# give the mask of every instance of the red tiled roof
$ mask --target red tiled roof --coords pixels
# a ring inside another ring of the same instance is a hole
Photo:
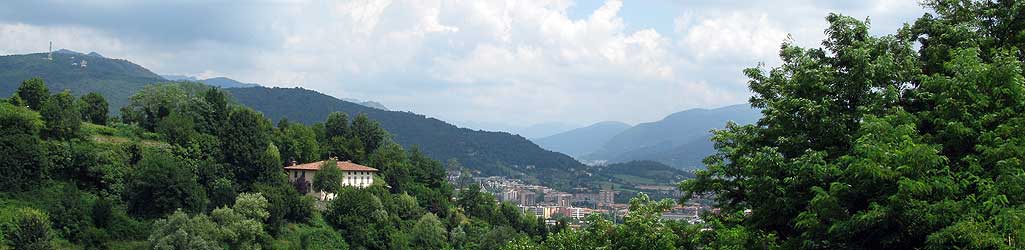
[[[338,168],[344,171],[360,171],[377,172],[378,170],[373,168],[353,163],[349,161],[337,161]],[[325,161],[319,161],[315,162],[295,165],[285,167],[286,170],[307,170],[318,171]]]

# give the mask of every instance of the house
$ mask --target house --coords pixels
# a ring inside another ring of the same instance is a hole
[[[321,192],[315,192],[312,185],[314,177],[321,167],[327,161],[319,161],[310,163],[298,164],[294,163],[290,166],[284,168],[290,182],[294,184],[299,191],[308,194],[316,196],[323,200],[329,200],[335,196],[332,194]],[[349,161],[336,161],[338,167],[343,173],[342,186],[364,188],[373,184],[377,169],[353,163]]]

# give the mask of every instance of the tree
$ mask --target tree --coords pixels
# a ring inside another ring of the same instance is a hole
[[[84,239],[83,234],[90,225],[90,217],[89,215],[91,208],[82,198],[82,192],[77,189],[74,185],[64,185],[59,189],[62,195],[56,201],[48,205],[47,210],[51,224],[57,234],[63,238],[72,242],[81,243]]]
[[[482,192],[479,185],[472,185],[461,191],[456,199],[456,205],[463,209],[466,215],[472,217],[481,218],[487,220],[491,220],[497,207],[494,197],[486,193]]]
[[[39,78],[32,78],[22,82],[18,89],[16,90],[15,95],[17,96],[27,104],[30,109],[38,111],[50,96],[49,91],[44,81]]]
[[[280,162],[275,164],[268,159],[268,149],[271,142],[269,133],[271,129],[269,122],[259,113],[247,108],[235,108],[229,116],[228,125],[224,130],[224,134],[221,138],[222,142],[222,150],[225,156],[225,161],[233,167],[236,182],[245,188],[260,180],[265,180],[281,173]]]
[[[121,109],[122,120],[126,123],[133,124],[137,124],[148,131],[154,131],[158,123],[165,117],[169,115],[173,112],[179,112],[190,103],[198,101],[186,91],[182,84],[155,84],[153,85],[148,85],[138,92],[130,97],[130,103]]]
[[[352,135],[349,126],[349,122],[347,113],[337,112],[331,112],[328,116],[324,125],[325,127],[326,135],[328,138],[339,137],[348,137]]]
[[[243,193],[238,196],[234,205],[230,208],[220,208],[216,209],[211,213],[211,217],[220,230],[218,239],[225,243],[233,249],[261,249],[261,244],[270,237],[265,233],[263,222],[270,216],[267,210],[269,205],[267,199],[258,193],[253,194],[247,193]]]
[[[420,218],[420,217],[427,212],[422,208],[419,205],[416,198],[405,193],[394,194],[387,204],[385,204],[387,210],[390,214],[398,216],[399,219],[404,220],[415,220]]]
[[[45,125],[42,134],[45,138],[49,138],[66,140],[77,136],[81,125],[81,116],[75,103],[75,99],[69,91],[64,91],[47,99],[40,109],[40,114]]]
[[[82,114],[82,119],[85,121],[101,125],[106,125],[107,121],[107,115],[109,111],[108,104],[104,97],[100,94],[95,92],[90,92],[79,99],[80,103],[77,105],[80,107]]]
[[[755,248],[754,242],[777,238],[782,249],[1020,249],[1025,236],[1019,219],[1025,200],[1025,190],[1015,187],[1025,184],[1021,163],[1025,158],[1019,149],[1025,145],[1020,135],[1025,133],[1025,81],[1020,34],[1025,28],[1016,14],[1025,4],[1011,1],[926,1],[937,16],[927,14],[894,36],[872,37],[866,23],[845,16],[830,15],[823,49],[805,49],[786,43],[781,50],[783,65],[766,73],[759,69],[746,70],[754,95],[751,106],[762,108],[764,117],[755,125],[740,126],[732,123],[712,137],[718,152],[705,160],[707,171],[699,171],[696,178],[680,185],[689,195],[715,193],[722,216],[709,218],[718,241],[699,243],[706,247],[742,246]]]
[[[51,240],[50,224],[45,214],[38,211],[26,209],[17,220],[17,225],[6,237],[13,249],[38,250],[45,250],[54,249]]]
[[[445,227],[437,217],[433,214],[427,213],[420,218],[413,227],[410,233],[412,237],[412,243],[413,249],[444,249],[448,247]]]
[[[348,140],[352,135],[349,127],[349,123],[347,114],[339,112],[333,112],[328,115],[327,119],[323,125],[324,139],[324,145],[320,147],[323,148],[326,157],[337,157],[346,160],[353,160],[350,151],[347,147],[349,146]]]
[[[318,228],[307,230],[300,236],[301,246],[302,249],[315,250],[346,250],[350,248],[342,236],[336,231],[330,228],[324,227],[318,227]]]
[[[381,175],[385,180],[389,186],[392,193],[403,193],[412,183],[412,179],[409,172],[411,167],[409,160],[405,152],[400,145],[393,143],[384,146],[379,150],[375,151],[370,157],[369,164],[379,169]]]
[[[408,155],[412,164],[411,175],[416,182],[422,183],[433,189],[438,189],[447,195],[451,195],[451,188],[447,181],[447,175],[446,166],[443,166],[440,162],[429,157],[421,150],[419,146],[414,145],[409,151]],[[462,168],[455,158],[449,160],[450,167],[458,169]]]
[[[518,232],[514,229],[510,227],[506,226],[496,226],[482,236],[481,242],[480,249],[498,249],[503,246],[504,246],[509,244],[524,236]]]
[[[337,162],[333,160],[329,160],[322,163],[319,171],[317,171],[313,178],[313,185],[314,191],[323,192],[334,193],[341,189],[342,185],[342,181],[344,173],[337,165]]]
[[[215,208],[227,205],[234,203],[237,195],[237,191],[232,181],[226,178],[218,178],[212,183],[208,189],[207,193],[209,194],[210,206]]]
[[[340,231],[352,248],[384,249],[387,243],[387,238],[390,234],[389,230],[391,226],[388,222],[388,214],[385,210],[380,199],[369,192],[349,187],[340,190],[329,206],[324,216],[324,220],[331,226]]]
[[[192,217],[179,210],[163,219],[157,220],[153,225],[153,231],[147,239],[153,249],[166,250],[189,250],[193,249],[204,250],[212,250],[221,249],[216,238],[218,235],[218,225],[213,222],[206,215],[199,215]]]
[[[26,102],[17,95],[16,94],[6,100],[7,103],[20,107],[26,107],[28,106]]]
[[[196,134],[192,118],[179,112],[174,112],[160,120],[156,125],[155,132],[163,135],[166,141],[174,145],[183,146],[187,146],[192,139]]]
[[[110,224],[113,219],[113,206],[112,202],[108,199],[104,198],[99,198],[93,205],[91,210],[91,214],[92,224],[100,228],[107,228]]]
[[[0,103],[0,133],[4,134],[0,138],[0,172],[4,172],[4,178],[0,178],[0,189],[13,191],[27,189],[37,184],[44,176],[44,163],[46,162],[42,142],[39,137],[42,122],[38,114],[24,107],[18,107],[5,103]]]
[[[358,138],[363,146],[364,152],[371,154],[379,147],[384,144],[387,134],[379,125],[377,121],[372,120],[365,114],[361,113],[354,118],[352,122],[351,129],[354,138]]]
[[[619,249],[629,248],[642,249],[665,249],[667,250],[676,249],[675,245],[678,237],[669,226],[667,222],[661,222],[662,213],[667,211],[675,205],[672,200],[667,199],[660,201],[651,201],[646,194],[642,193],[630,201],[630,214],[624,217],[624,224],[617,226],[616,234],[617,239],[612,242],[617,245]]]
[[[272,183],[259,183],[254,186],[254,191],[260,193],[268,200],[269,204],[268,211],[270,215],[266,221],[268,233],[277,234],[279,229],[289,221],[297,223],[303,223],[308,221],[312,217],[313,204],[314,200],[310,199],[299,193],[292,187],[285,182],[276,182]]]
[[[276,133],[275,142],[279,147],[282,157],[286,164],[293,162],[301,163],[317,161],[321,154],[320,146],[317,141],[316,135],[313,129],[301,124],[288,124],[282,128],[281,125]]]
[[[190,170],[180,164],[177,160],[165,153],[159,152],[148,152],[139,163],[129,180],[127,201],[129,210],[132,214],[143,217],[152,218],[164,215],[178,209],[183,209],[190,212],[199,212],[204,211],[207,202],[206,194],[198,183],[196,175]]]

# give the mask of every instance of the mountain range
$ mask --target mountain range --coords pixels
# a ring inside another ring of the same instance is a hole
[[[199,79],[193,76],[175,75],[160,75],[170,81],[181,81],[200,82],[209,85],[227,89],[228,88],[239,88],[260,87],[261,85],[254,83],[246,83],[225,77],[218,77],[203,79]],[[372,101],[365,101],[349,98],[341,98],[342,100],[362,105],[363,106],[385,110],[389,109],[382,104]]]
[[[195,77],[191,76],[177,75],[160,75],[164,78],[170,81],[181,81],[200,82],[212,86],[223,88],[237,88],[256,87],[261,85],[252,83],[246,83],[238,81],[225,77],[218,77],[203,79],[199,79]]]
[[[507,132],[525,137],[529,139],[540,138],[550,136],[558,133],[563,132],[579,127],[579,125],[557,122],[547,122],[528,125],[522,125],[499,122],[459,121],[461,122],[455,122],[455,125],[466,128],[490,131],[498,131]]]
[[[324,121],[329,113],[337,111],[347,113],[352,117],[362,112],[377,121],[394,136],[392,140],[407,147],[417,145],[429,156],[438,160],[456,159],[464,165],[485,175],[499,175],[516,177],[534,183],[541,183],[554,188],[568,189],[590,180],[587,166],[566,155],[542,149],[524,137],[503,132],[492,132],[460,128],[437,119],[410,112],[391,111],[370,107],[340,99],[311,90],[298,88],[269,88],[260,86],[223,88],[239,103],[251,107],[274,121],[284,118],[294,121],[310,124]],[[47,53],[6,56],[0,57],[0,96],[11,96],[23,80],[35,77],[43,78],[53,93],[66,89],[77,95],[95,91],[105,96],[111,105],[112,114],[128,103],[129,97],[147,85],[169,81],[140,66],[125,60],[63,52],[53,54],[53,61],[47,60]],[[88,60],[88,67],[80,66],[82,60]]]
[[[729,120],[741,124],[751,124],[761,117],[760,111],[745,104],[739,104],[715,109],[691,109],[672,114],[661,120],[624,128],[622,124],[604,122],[543,138],[535,139],[538,144],[547,149],[572,155],[582,161],[592,163],[617,163],[644,160],[656,161],[667,165],[686,170],[702,168],[702,160],[714,152],[710,131],[714,129],[722,129]]]
[[[147,69],[126,60],[105,58],[96,53],[84,54],[68,50],[57,50],[52,55],[52,61],[47,59],[47,53],[37,53],[33,54],[0,56],[0,96],[9,96],[14,93],[22,81],[35,77],[41,77],[47,84],[51,93],[69,90],[74,94],[81,95],[91,92],[97,92],[108,98],[112,113],[128,103],[128,98],[146,85],[166,81],[165,79]]]
[[[597,151],[603,145],[613,137],[630,128],[629,124],[613,121],[606,121],[597,123],[589,126],[576,129],[545,137],[532,140],[543,148],[563,153],[578,158],[590,153]]]
[[[342,100],[311,90],[299,88],[277,88],[256,87],[226,89],[238,102],[262,112],[268,117],[275,120],[286,118],[291,121],[310,124],[324,121],[329,113],[336,111],[347,113],[352,117],[359,113],[365,114],[372,119],[380,122],[381,126],[393,135],[393,140],[405,146],[419,145],[427,155],[439,160],[456,159],[462,164],[478,171],[485,175],[516,176],[558,187],[568,187],[574,185],[579,177],[586,174],[586,166],[566,155],[542,149],[524,137],[504,132],[493,132],[460,128],[437,119],[410,112],[390,111],[371,108]]]
[[[605,122],[556,134],[551,127],[547,133],[553,135],[535,139],[536,144],[524,136],[505,132],[494,132],[456,127],[441,120],[410,112],[391,111],[378,103],[361,102],[357,100],[337,98],[308,89],[296,88],[270,88],[225,78],[198,79],[180,76],[160,76],[147,69],[126,60],[106,58],[94,52],[87,54],[62,50],[53,54],[53,60],[48,60],[46,53],[0,56],[0,96],[11,96],[22,81],[34,77],[40,77],[46,81],[52,92],[68,90],[77,95],[93,92],[103,94],[111,105],[110,111],[114,113],[127,103],[130,96],[147,85],[175,80],[200,82],[224,89],[238,102],[261,112],[273,120],[286,119],[310,124],[324,121],[329,113],[337,111],[347,113],[351,116],[362,113],[377,121],[394,136],[392,140],[407,147],[418,145],[427,155],[439,160],[457,159],[464,165],[485,175],[499,175],[517,177],[533,183],[541,183],[558,188],[569,188],[593,181],[592,176],[600,170],[584,165],[577,160],[612,163],[651,160],[681,169],[692,169],[700,166],[700,160],[712,152],[709,130],[723,127],[728,120],[744,123],[754,122],[759,116],[759,112],[741,104],[717,109],[693,109],[673,114],[660,121],[639,124],[635,126],[617,122]]]

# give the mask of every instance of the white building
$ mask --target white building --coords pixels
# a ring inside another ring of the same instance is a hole
[[[319,192],[315,192],[312,185],[314,177],[325,161],[316,162],[301,164],[295,164],[284,168],[290,182],[294,184],[300,192],[306,192],[306,194],[314,195],[323,200],[329,200],[334,197],[334,193]],[[353,163],[349,161],[337,161],[337,166],[343,173],[342,186],[347,186],[360,188],[364,188],[373,184],[377,169]]]

